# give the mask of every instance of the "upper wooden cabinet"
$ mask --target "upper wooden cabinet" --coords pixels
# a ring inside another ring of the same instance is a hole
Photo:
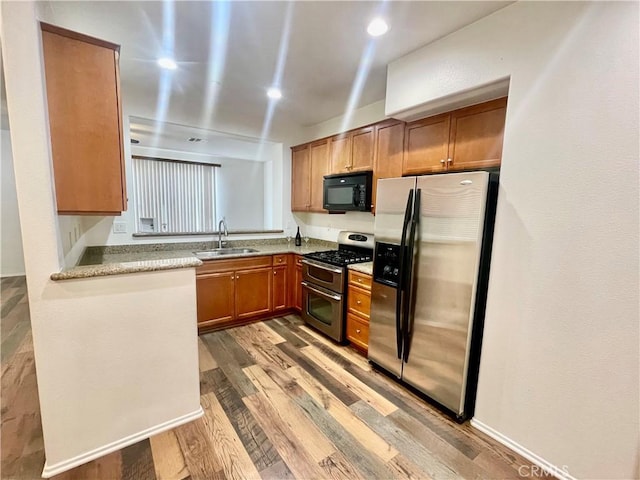
[[[499,166],[501,162],[502,148],[506,110],[507,97],[498,99],[440,115],[408,123],[405,129],[405,145],[402,174],[406,175],[466,170]]]
[[[325,212],[323,205],[323,177],[329,173],[329,145],[327,139],[310,144],[310,161],[311,165],[310,176],[310,202],[308,210],[314,212]]]
[[[499,166],[501,161],[507,101],[507,97],[454,111],[451,115],[451,129],[449,145],[448,170],[466,170]]]
[[[375,208],[377,189],[377,179],[400,177],[402,173],[403,149],[404,142],[405,126],[404,122],[396,120],[389,120],[380,123],[375,126],[375,137],[373,180],[372,200],[373,208]]]
[[[308,210],[310,206],[311,176],[311,168],[309,152],[309,144],[292,148],[292,174],[291,211],[304,211]]]
[[[327,139],[292,148],[292,186],[291,207],[292,211],[301,211],[324,212],[323,205],[323,177],[329,173],[329,143]]]
[[[330,151],[330,171],[332,174],[343,173],[348,173],[351,161],[351,136],[347,133],[345,134],[338,135],[329,139]]]
[[[368,126],[329,138],[331,174],[346,173],[361,171],[368,171],[373,169],[374,159],[374,144],[375,126]]]
[[[100,40],[47,24],[41,23],[50,133],[58,212],[66,214],[119,214],[126,209],[126,199],[119,70],[119,46]]]
[[[370,126],[356,130],[351,133],[352,145],[351,151],[350,172],[361,171],[368,171],[373,169],[374,163],[374,142],[375,126]]]
[[[415,121],[406,125],[405,136],[405,144],[402,173],[406,175],[441,172],[446,171],[449,141],[450,115],[446,114]]]

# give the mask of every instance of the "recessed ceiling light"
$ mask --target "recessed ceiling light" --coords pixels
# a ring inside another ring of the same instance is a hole
[[[178,67],[177,66],[176,62],[172,59],[167,57],[162,57],[157,60],[157,64],[162,68],[170,70],[174,70]]]
[[[267,90],[267,96],[272,99],[276,100],[281,98],[282,97],[282,93],[280,89],[276,87],[272,87]]]
[[[367,28],[368,34],[374,37],[380,36],[386,33],[389,28],[387,24],[383,18],[377,17],[372,20],[369,24]]]

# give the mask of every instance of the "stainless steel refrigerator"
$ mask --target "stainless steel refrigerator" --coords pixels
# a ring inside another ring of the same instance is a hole
[[[492,239],[498,181],[497,174],[485,172],[463,173],[378,180],[375,225],[374,279],[372,287],[368,359],[442,405],[461,421],[473,414]]]

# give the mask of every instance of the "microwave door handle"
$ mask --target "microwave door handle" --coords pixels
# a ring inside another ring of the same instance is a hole
[[[359,189],[358,185],[354,185],[352,188],[352,205],[354,206],[358,206],[359,202]]]
[[[396,323],[397,358],[402,360],[402,347],[404,334],[403,329],[403,324],[401,320],[402,312],[402,304],[404,285],[403,279],[404,277],[404,260],[406,244],[406,237],[407,231],[412,215],[412,211],[414,190],[412,189],[408,193],[407,204],[405,210],[403,223],[399,259],[399,263],[398,261],[400,271],[398,276],[399,280],[396,292],[396,316],[395,314]]]

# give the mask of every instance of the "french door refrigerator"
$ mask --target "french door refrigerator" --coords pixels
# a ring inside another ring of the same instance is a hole
[[[381,367],[443,406],[461,422],[473,414],[493,230],[498,184],[498,174],[485,172],[462,173],[378,180],[375,225],[375,244],[368,357],[373,364]]]

